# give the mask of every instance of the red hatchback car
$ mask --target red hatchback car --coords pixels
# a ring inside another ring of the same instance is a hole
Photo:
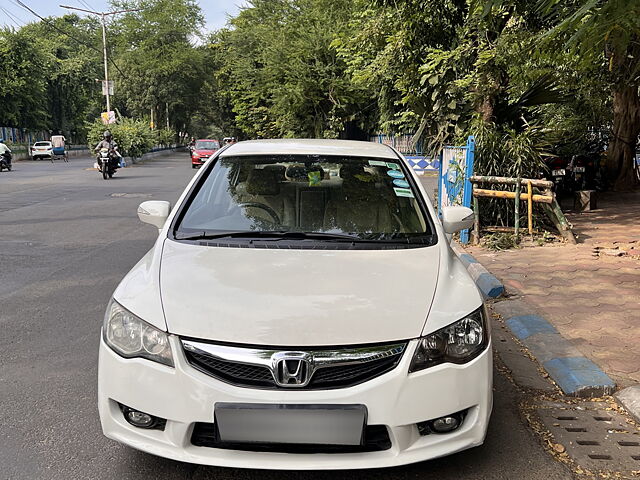
[[[208,158],[213,154],[220,148],[220,144],[217,140],[207,139],[200,139],[195,141],[195,144],[191,152],[191,158],[192,168],[197,168],[205,163]]]

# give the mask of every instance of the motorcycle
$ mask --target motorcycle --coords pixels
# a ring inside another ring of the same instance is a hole
[[[0,172],[5,169],[8,171],[12,171],[12,155],[10,152],[6,152],[1,155],[0,156]]]
[[[106,148],[101,148],[98,157],[98,169],[101,173],[104,180],[105,179],[112,178],[114,174],[119,166],[119,156],[115,150]]]
[[[551,157],[546,159],[545,163],[547,167],[547,173],[542,175],[554,183],[554,190],[557,196],[563,194],[568,190],[568,178],[567,173],[568,161],[561,157]]]

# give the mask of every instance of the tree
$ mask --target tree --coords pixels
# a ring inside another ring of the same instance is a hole
[[[347,0],[253,0],[230,22],[232,27],[220,33],[212,46],[225,61],[217,73],[219,84],[224,86],[231,103],[237,124],[247,135],[261,137],[336,137],[342,135],[362,111],[369,94],[359,86],[354,84],[346,72],[346,63],[338,56],[333,41],[348,30],[348,22],[353,13],[353,3]]]
[[[46,82],[46,92],[42,99],[46,104],[48,121],[45,128],[65,133],[68,137],[72,131],[83,131],[84,122],[96,117],[101,110],[100,103],[102,99],[95,79],[101,76],[101,61],[98,32],[99,25],[94,18],[82,18],[74,14],[55,18],[50,18],[45,21],[29,24],[21,29],[20,33],[28,38],[30,43],[40,52],[45,62],[41,69],[33,69],[29,76],[30,80],[35,77],[44,78]]]
[[[640,128],[640,4],[633,0],[615,0],[602,1],[586,0],[579,3],[551,32],[568,36],[566,45],[586,62],[596,62],[605,65],[611,75],[612,84],[613,124],[607,158],[607,168],[610,179],[615,179],[614,190],[626,190],[632,188],[638,181],[634,174],[635,150]],[[546,0],[547,11],[552,12],[557,5],[556,1]]]
[[[119,90],[115,96],[116,105],[125,113],[146,117],[153,108],[157,125],[165,125],[167,109],[171,125],[179,129],[188,124],[191,116],[198,108],[201,101],[200,92],[206,76],[212,73],[205,63],[205,49],[195,45],[196,36],[204,23],[201,9],[194,0],[125,0],[112,2],[116,8],[138,8],[142,11],[125,14],[116,20],[110,29],[115,60],[119,67],[113,74]]]
[[[637,182],[634,172],[635,150],[640,129],[640,4],[635,0],[573,0],[569,2],[562,0],[534,0],[529,7],[543,18],[550,28],[540,38],[546,41],[561,39],[566,52],[576,57],[587,68],[597,65],[609,74],[612,109],[612,126],[607,158],[607,172],[616,190],[626,190],[632,188]],[[487,0],[490,5],[503,4],[502,0]]]
[[[0,31],[0,97],[0,125],[36,129],[47,128],[49,117],[46,106],[46,81],[41,75],[33,76],[34,72],[46,71],[46,61],[44,53],[31,40],[28,35],[5,28]]]

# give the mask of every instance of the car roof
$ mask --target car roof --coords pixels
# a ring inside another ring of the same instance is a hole
[[[398,160],[398,156],[393,149],[383,144],[372,142],[348,140],[313,139],[274,139],[270,140],[253,140],[236,143],[222,152],[221,156],[268,155],[318,155],[351,156],[385,158]]]
[[[197,139],[196,142],[218,142],[218,140],[214,139]]]

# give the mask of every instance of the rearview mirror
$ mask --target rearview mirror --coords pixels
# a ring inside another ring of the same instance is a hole
[[[448,207],[444,207],[442,211],[442,223],[445,233],[452,234],[472,227],[474,223],[474,212],[469,208],[461,206],[450,206]]]
[[[159,230],[163,227],[169,215],[171,208],[170,202],[165,201],[145,201],[139,205],[137,212],[139,218],[143,223],[147,223],[156,226]]]

